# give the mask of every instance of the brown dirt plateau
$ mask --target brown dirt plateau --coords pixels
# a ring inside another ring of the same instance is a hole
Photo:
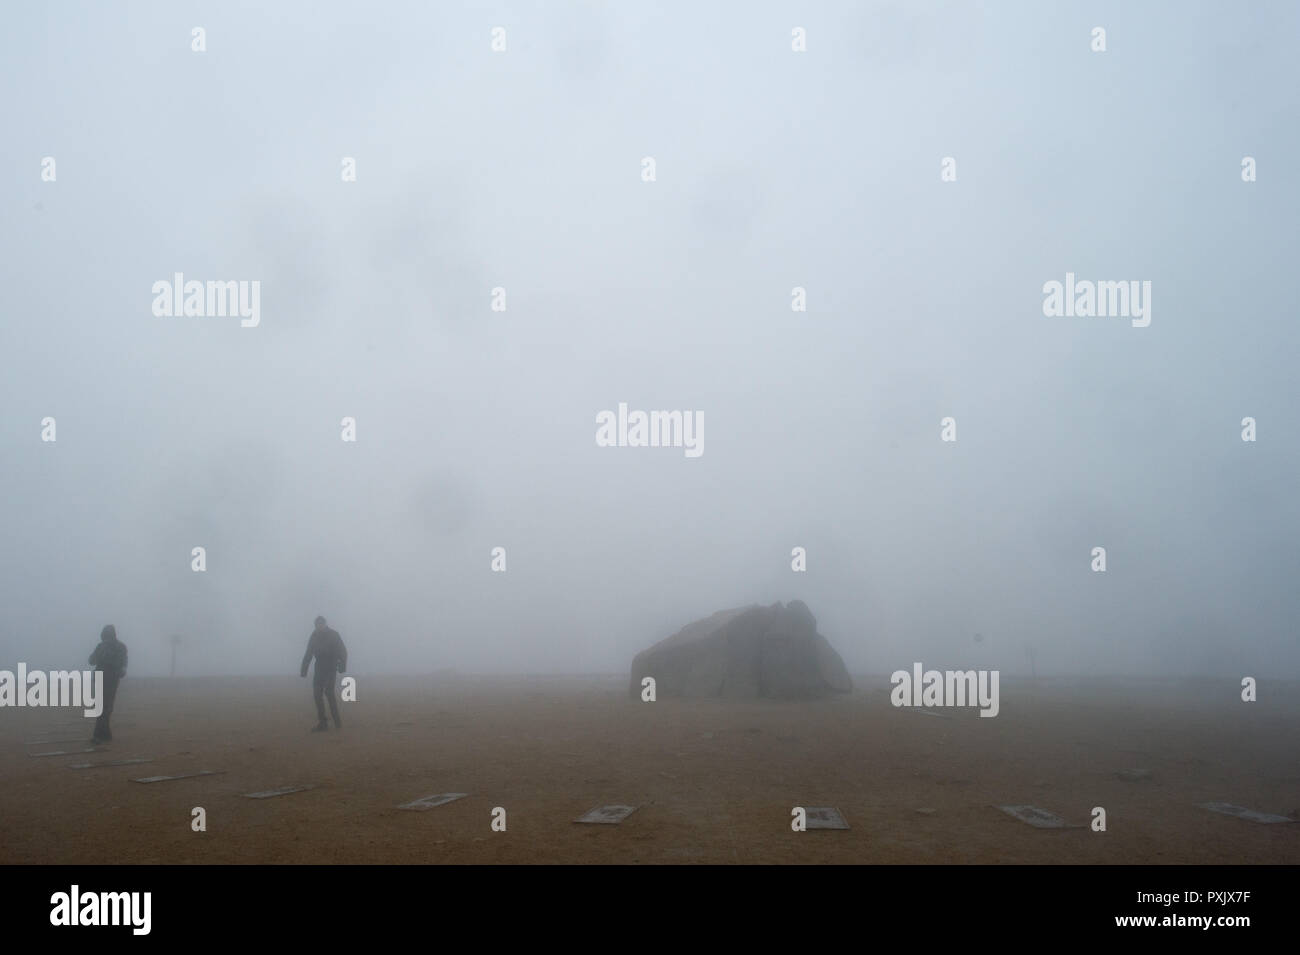
[[[940,710],[942,719],[890,707],[887,676],[859,676],[855,693],[812,703],[639,702],[626,696],[626,675],[582,677],[477,677],[440,675],[425,678],[358,675],[358,701],[344,704],[344,730],[314,735],[309,681],[294,678],[126,679],[119,695],[112,746],[101,753],[31,759],[28,753],[81,745],[26,745],[29,740],[88,738],[90,723],[72,709],[0,709],[0,863],[1289,863],[1300,863],[1300,824],[1262,825],[1208,812],[1196,804],[1216,800],[1283,815],[1300,810],[1300,695],[1295,684],[1263,683],[1260,702],[1242,703],[1232,682],[1003,680],[999,716],[980,719],[976,710]],[[1029,803],[1086,824],[1095,805],[1107,809],[1107,829],[1034,830],[991,807]],[[838,806],[851,830],[792,832],[794,806]],[[638,810],[618,826],[574,825],[573,819],[593,806],[635,804]],[[397,804],[437,792],[467,792],[467,798],[426,812],[398,811]],[[224,771],[218,775],[145,785],[132,778],[203,770]],[[72,770],[70,764],[140,756],[155,761],[132,766]],[[295,784],[314,789],[261,801],[240,794]],[[207,832],[191,831],[192,808],[206,809]],[[507,831],[491,831],[493,808],[506,809]],[[1147,769],[1150,777],[1126,782],[1116,772]]]

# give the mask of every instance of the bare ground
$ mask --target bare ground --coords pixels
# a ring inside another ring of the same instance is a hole
[[[359,677],[359,701],[343,705],[344,730],[314,735],[309,681],[290,678],[134,679],[121,684],[112,747],[98,753],[30,759],[28,753],[81,745],[26,745],[26,740],[89,738],[90,720],[74,721],[78,710],[0,709],[0,863],[151,863],[1300,863],[1300,824],[1256,824],[1198,809],[1197,802],[1222,801],[1283,815],[1300,811],[1300,694],[1296,685],[1264,684],[1260,703],[1241,703],[1232,683],[1003,681],[1001,715],[987,720],[972,710],[941,710],[942,719],[890,707],[887,677],[860,677],[854,694],[816,703],[641,702],[627,698],[624,677]],[[991,808],[1005,803],[1038,805],[1076,823],[1088,823],[1094,805],[1107,809],[1107,832],[1036,830]],[[791,832],[793,806],[838,806],[852,827],[849,831]],[[607,803],[635,804],[639,809],[619,826],[578,826],[571,821],[588,808]],[[452,791],[469,793],[468,798],[421,814],[394,808],[419,796]],[[132,778],[217,769],[222,775],[144,785]],[[310,791],[261,801],[240,794],[295,784],[313,785]],[[153,756],[136,766],[71,770],[70,763]],[[206,808],[207,832],[191,831],[191,809]],[[492,808],[506,809],[507,832],[490,830]],[[1149,769],[1150,778],[1126,782],[1115,775],[1125,769]]]

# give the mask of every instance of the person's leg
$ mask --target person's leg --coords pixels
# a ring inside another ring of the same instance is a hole
[[[322,728],[327,726],[326,716],[323,697],[325,690],[325,685],[318,675],[314,680],[313,688],[315,705],[317,710],[318,718],[317,729]]]
[[[333,673],[331,673],[326,689],[330,710],[336,729],[342,728],[336,699],[336,680]]]
[[[94,737],[96,741],[105,742],[110,741],[112,737],[110,726],[110,719],[114,705],[119,682],[117,678],[109,677],[106,673],[103,686],[102,711],[96,722]]]

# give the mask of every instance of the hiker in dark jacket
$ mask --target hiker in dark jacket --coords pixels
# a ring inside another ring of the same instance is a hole
[[[335,694],[336,674],[344,672],[346,665],[347,651],[339,634],[327,626],[324,616],[318,616],[315,621],[315,628],[309,639],[301,667],[301,676],[306,678],[311,659],[315,656],[315,666],[313,684],[314,697],[318,715],[318,723],[312,732],[328,730],[323,697],[328,699],[330,712],[336,728],[342,729]]]
[[[112,737],[109,722],[114,705],[119,682],[126,674],[128,656],[126,645],[117,639],[114,625],[106,625],[101,632],[100,642],[89,657],[88,662],[103,673],[102,710],[96,721],[92,742],[101,743],[110,741]]]

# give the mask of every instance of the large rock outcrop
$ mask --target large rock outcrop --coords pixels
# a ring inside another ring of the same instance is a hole
[[[655,677],[657,697],[740,699],[809,699],[852,690],[852,683],[841,657],[817,631],[815,619],[803,601],[764,607],[758,605],[722,611],[695,622],[637,655],[632,664],[630,691],[639,696],[644,676]]]

